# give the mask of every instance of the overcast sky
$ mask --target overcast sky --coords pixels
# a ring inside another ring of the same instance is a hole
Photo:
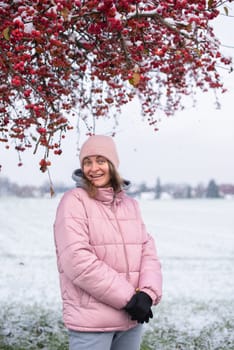
[[[219,183],[234,183],[234,114],[233,110],[234,100],[234,73],[230,74],[223,70],[222,76],[229,91],[220,97],[221,109],[217,110],[215,106],[215,98],[213,92],[197,95],[198,100],[196,108],[191,107],[192,101],[188,99],[188,107],[185,111],[176,113],[173,117],[164,117],[161,122],[159,131],[155,132],[141,119],[138,102],[133,102],[125,107],[119,121],[118,131],[115,138],[119,152],[120,160],[120,174],[135,183],[145,182],[151,184],[156,183],[156,178],[160,177],[162,183],[171,182],[196,184],[201,182],[205,184],[211,179],[215,179]],[[39,153],[35,160],[32,156],[26,153],[22,155],[24,165],[20,167],[16,166],[18,162],[17,154],[11,151],[5,151],[1,145],[1,163],[3,167],[0,177],[7,177],[12,181],[22,184],[42,184],[48,180],[47,174],[42,174],[39,169],[38,162],[41,157]],[[59,182],[72,185],[71,174],[73,170],[79,166],[77,151],[77,130],[70,132],[65,141],[63,155],[52,159],[53,165],[50,170],[51,176],[54,183]],[[234,18],[221,16],[215,23],[215,30],[224,45],[234,46],[233,32],[234,24]],[[98,124],[97,133],[108,133],[109,129],[103,124]],[[234,57],[234,48],[222,48],[226,55]],[[80,143],[86,138],[81,136]]]

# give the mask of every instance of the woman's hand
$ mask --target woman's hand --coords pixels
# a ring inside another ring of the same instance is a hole
[[[152,300],[150,296],[146,293],[140,291],[133,295],[132,297],[125,307],[125,311],[130,315],[132,320],[136,320],[139,323],[149,322],[149,319],[153,317],[153,314],[151,308],[152,304]]]

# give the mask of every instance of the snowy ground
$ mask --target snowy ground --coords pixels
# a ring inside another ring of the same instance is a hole
[[[171,328],[192,335],[200,334],[205,327],[210,329],[221,322],[225,325],[218,334],[228,339],[229,343],[225,349],[234,349],[234,335],[230,336],[228,326],[234,317],[234,200],[169,200],[153,201],[141,200],[140,204],[148,231],[155,237],[162,264],[164,279],[164,295],[161,305],[155,309],[155,317],[151,327],[167,329]],[[53,311],[57,313],[61,312],[61,306],[52,230],[55,213],[59,198],[49,199],[22,199],[9,197],[0,199],[0,321],[5,318],[4,331],[7,332],[7,319],[12,320],[14,313],[19,313],[26,308],[40,308]],[[213,339],[209,349],[220,349]],[[192,348],[185,345],[186,350]],[[208,349],[207,345],[201,349]],[[11,310],[8,316],[7,309]]]

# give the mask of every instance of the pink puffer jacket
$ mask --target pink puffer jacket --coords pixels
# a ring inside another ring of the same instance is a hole
[[[115,196],[112,189],[99,189],[95,199],[91,199],[83,188],[76,188],[65,193],[59,205],[54,226],[55,241],[62,299],[63,299],[63,312],[64,322],[67,328],[79,331],[103,331],[126,330],[136,325],[123,309],[134,293],[137,288],[149,294],[153,300],[154,304],[158,303],[161,297],[162,278],[160,265],[152,238],[148,235],[142,221],[137,202],[122,191]]]

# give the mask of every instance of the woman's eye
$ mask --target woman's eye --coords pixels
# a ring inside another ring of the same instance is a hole
[[[91,162],[87,161],[85,161],[83,165],[86,166],[86,167],[91,165]]]
[[[101,159],[100,158],[97,162],[99,163],[97,164],[104,164],[105,162],[105,160]]]

